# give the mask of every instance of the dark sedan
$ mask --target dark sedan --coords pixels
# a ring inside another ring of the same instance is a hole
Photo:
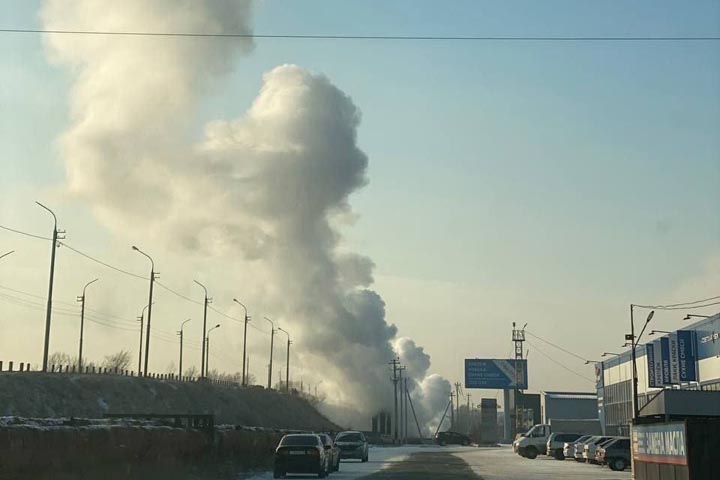
[[[445,432],[440,432],[436,435],[435,440],[437,444],[442,446],[449,445],[461,445],[465,446],[470,445],[471,439],[466,435],[456,432],[447,431]]]
[[[313,434],[290,434],[283,437],[276,449],[274,463],[274,478],[282,478],[289,473],[304,473],[317,474],[318,478],[324,478],[327,474],[328,465],[324,446],[320,436]]]

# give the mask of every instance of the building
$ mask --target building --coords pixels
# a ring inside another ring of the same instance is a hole
[[[660,337],[649,337],[635,349],[638,377],[638,405],[642,416],[645,405],[657,398],[664,389],[687,390],[720,391],[720,313],[712,316]],[[608,360],[595,364],[598,414],[605,433],[611,435],[629,435],[631,421],[633,416],[632,397],[632,370],[631,351],[629,350]],[[654,411],[655,405],[647,412]]]
[[[549,423],[551,419],[598,419],[597,398],[597,393],[579,392],[543,392],[544,410],[544,422]]]

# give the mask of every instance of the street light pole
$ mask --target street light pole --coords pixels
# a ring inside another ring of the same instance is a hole
[[[148,317],[146,327],[145,354],[143,376],[148,376],[149,353],[150,341],[151,317],[153,298],[153,287],[155,278],[154,263],[153,259],[146,253],[141,250],[136,246],[132,246],[132,249],[143,255],[150,260],[151,266],[149,293],[149,297],[147,309],[148,309]]]
[[[97,278],[87,283],[84,287],[82,295],[83,296],[77,297],[77,301],[81,302],[81,316],[80,333],[79,344],[78,367],[78,373],[82,372],[83,346],[84,322],[85,301],[86,297],[86,290],[89,285],[99,280]]]
[[[647,326],[653,317],[654,313],[654,309],[650,312],[640,333],[637,338],[635,337],[634,318],[634,304],[630,304],[630,311],[631,333],[626,339],[631,341],[632,368],[633,378],[632,386],[633,388],[633,396],[632,400],[633,410],[633,423],[635,423],[639,416],[638,393],[638,383],[637,360],[636,349],[640,339]]]
[[[280,327],[278,327],[278,331],[283,331],[287,336],[288,337],[287,344],[286,367],[286,392],[289,393],[289,374],[290,352],[290,346],[292,343],[288,332]]]
[[[50,270],[48,296],[47,300],[46,319],[43,356],[43,364],[42,366],[43,372],[47,372],[49,353],[49,348],[51,321],[53,285],[54,279],[55,260],[58,236],[59,232],[57,228],[57,218],[53,211],[41,203],[36,201],[35,203],[47,211],[53,216],[54,224],[52,240]]]
[[[270,356],[270,360],[268,370],[268,383],[267,388],[271,390],[272,386],[271,382],[272,380],[272,368],[273,356],[274,336],[275,332],[276,332],[273,321],[267,317],[263,317],[271,324],[271,333]]]
[[[183,368],[182,370],[183,354],[183,328],[186,323],[190,321],[191,321],[191,319],[187,319],[181,323],[181,327],[179,332],[178,333],[178,334],[180,338],[180,343],[179,366],[179,380],[183,381],[182,380],[182,376]]]
[[[206,345],[206,341],[205,341],[207,334],[206,328],[207,318],[207,309],[209,301],[207,288],[201,283],[196,280],[193,281],[204,289],[204,301],[203,324],[203,338],[202,342],[201,363],[201,378],[205,377],[207,373],[206,360],[206,351],[205,353]]]
[[[247,324],[250,319],[248,315],[246,306],[235,298],[234,297],[233,301],[241,306],[244,310],[244,322],[243,345],[243,352],[242,375],[242,380],[241,385],[245,386],[247,385],[246,376],[246,352],[247,330]]]
[[[206,358],[205,363],[206,372],[206,377],[209,371],[208,367],[209,363],[209,357],[210,341],[209,334],[214,330],[220,327],[222,325],[218,324],[216,326],[207,331],[206,338],[207,347],[206,352]]]
[[[141,376],[142,370],[142,356],[143,336],[144,316],[145,312],[149,305],[147,305],[141,310],[141,315],[137,317],[137,320],[140,324],[139,348],[138,357],[138,376]]]

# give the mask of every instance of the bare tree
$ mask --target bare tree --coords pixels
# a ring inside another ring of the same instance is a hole
[[[183,376],[190,379],[194,378],[198,376],[198,370],[196,366],[191,366],[184,371]]]
[[[125,350],[121,350],[114,354],[106,356],[103,362],[102,367],[111,370],[117,369],[118,370],[122,370],[127,369],[130,365],[131,361],[131,357],[129,351]]]
[[[48,365],[64,366],[68,365],[72,366],[77,364],[77,359],[68,354],[64,352],[53,352],[48,358]]]

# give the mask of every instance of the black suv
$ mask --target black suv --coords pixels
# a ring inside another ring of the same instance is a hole
[[[448,431],[444,432],[439,432],[435,437],[435,443],[442,446],[447,445],[461,445],[465,446],[470,445],[471,439],[467,435],[455,432]]]

